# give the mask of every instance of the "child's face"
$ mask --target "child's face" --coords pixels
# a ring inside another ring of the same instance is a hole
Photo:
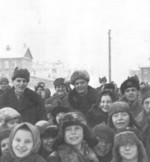
[[[14,152],[17,157],[24,157],[28,155],[31,151],[33,147],[33,140],[31,132],[27,130],[25,130],[21,129],[17,131],[13,139],[12,144],[12,148]]]
[[[64,85],[57,85],[55,89],[57,94],[61,96],[62,94],[63,96],[66,92],[66,86]]]
[[[102,157],[103,156],[107,155],[110,151],[112,148],[112,143],[107,141],[103,138],[98,138],[99,142],[98,143],[94,148],[95,151],[97,155]]]
[[[7,120],[6,127],[11,129],[18,125],[19,123],[19,119],[12,119],[8,121]]]
[[[51,137],[46,137],[48,138],[43,138],[42,141],[42,145],[45,150],[51,152],[52,150],[52,146],[54,142],[55,139]]]
[[[77,125],[71,125],[73,126],[69,126],[65,128],[64,139],[66,143],[74,146],[80,145],[83,139],[83,135],[84,137],[83,132],[83,128],[81,126]]]
[[[0,145],[1,143],[0,147],[1,145],[1,151],[3,155],[5,152],[8,152],[8,149],[9,137],[6,138],[2,140],[1,141]]]
[[[112,103],[111,97],[109,95],[105,95],[103,96],[102,96],[100,104],[100,106],[102,110],[102,111],[107,112],[108,112],[110,108],[110,104]]]
[[[128,160],[132,160],[136,158],[137,158],[138,154],[138,148],[136,144],[127,144],[119,147],[119,152],[122,158],[123,159]]]
[[[143,103],[143,106],[147,113],[149,113],[150,111],[150,98],[146,98]]]
[[[121,129],[125,128],[129,125],[130,119],[129,114],[126,112],[118,112],[120,113],[113,114],[112,119],[112,121],[116,129]]]

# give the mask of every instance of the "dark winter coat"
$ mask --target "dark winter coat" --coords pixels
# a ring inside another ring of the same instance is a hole
[[[99,108],[97,104],[93,104],[90,110],[87,112],[86,117],[88,123],[91,128],[92,128],[96,125],[104,122],[105,123],[107,124],[108,117],[108,113],[107,112],[103,112],[101,108]]]
[[[55,93],[53,96],[45,100],[45,107],[48,107],[46,106],[51,105],[52,108],[60,106],[65,107],[70,107],[70,104],[68,100],[68,93],[67,93],[62,97],[61,97]]]
[[[100,162],[111,162],[112,158],[112,149],[111,152],[110,152],[106,155],[103,157],[97,156],[99,161]]]
[[[6,155],[2,157],[0,161],[1,162],[46,162],[46,160],[41,157],[41,156],[36,153],[33,155],[27,158],[21,160],[17,159],[12,159],[12,158],[9,153],[8,154],[4,154]]]
[[[81,146],[84,147],[84,155],[81,154],[81,153],[71,146],[66,144],[64,144],[60,146],[59,147],[57,151],[53,153],[49,156],[47,161],[50,162],[98,162],[97,156],[96,155],[92,149],[87,145]]]
[[[126,97],[121,98],[120,100],[128,103],[130,107],[130,112],[132,116],[135,120],[137,125],[138,125],[138,127],[142,129],[146,123],[147,122],[146,118],[148,117],[145,116],[144,109],[141,102],[138,98],[134,101],[132,101],[134,102],[130,104],[127,100]]]
[[[74,109],[80,111],[85,115],[94,103],[96,103],[98,97],[98,93],[97,93],[96,89],[92,88],[93,87],[88,86],[88,92],[85,96],[81,96],[77,93],[75,89],[72,90],[69,95],[69,101],[71,105],[73,108]]]
[[[2,103],[2,107],[11,107],[18,111],[21,115],[21,117],[24,122],[28,122],[34,124],[38,121],[42,119],[43,117],[43,111],[44,111],[42,102],[40,97],[33,91],[28,88],[26,88],[23,95],[21,99],[18,100],[14,91],[14,87],[13,87],[5,94],[4,94]]]

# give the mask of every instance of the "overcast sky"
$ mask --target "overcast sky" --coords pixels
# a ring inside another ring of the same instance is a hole
[[[150,0],[0,0],[0,48],[4,48],[8,43],[12,48],[15,47],[23,46],[24,42],[29,47],[35,60],[50,59],[48,60],[55,61],[59,59],[68,65],[75,68],[96,69],[100,76],[108,75],[108,30],[111,29],[112,45],[112,79],[119,83],[127,77],[128,71],[130,68],[134,68],[148,64],[148,59],[150,56]],[[1,52],[0,56],[4,56]]]

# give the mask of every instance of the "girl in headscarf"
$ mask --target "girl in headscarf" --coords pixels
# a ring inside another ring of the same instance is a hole
[[[39,155],[37,153],[40,147],[41,141],[40,142],[40,137],[38,129],[36,127],[29,123],[25,122],[20,124],[13,129],[10,135],[9,152],[3,156],[2,157],[1,161],[6,162],[46,162],[46,160],[44,159]]]

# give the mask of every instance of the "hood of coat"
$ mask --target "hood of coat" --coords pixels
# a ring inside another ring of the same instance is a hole
[[[26,157],[22,157],[24,158],[29,157],[29,156],[34,154],[38,152],[41,144],[40,135],[38,129],[33,125],[29,123],[25,122],[23,123],[22,123],[15,127],[12,131],[10,135],[10,140],[9,147],[10,153],[13,159],[14,158],[18,158],[15,154],[12,147],[12,143],[14,138],[17,131],[25,127],[28,128],[32,135],[33,141],[33,145],[32,149]]]

